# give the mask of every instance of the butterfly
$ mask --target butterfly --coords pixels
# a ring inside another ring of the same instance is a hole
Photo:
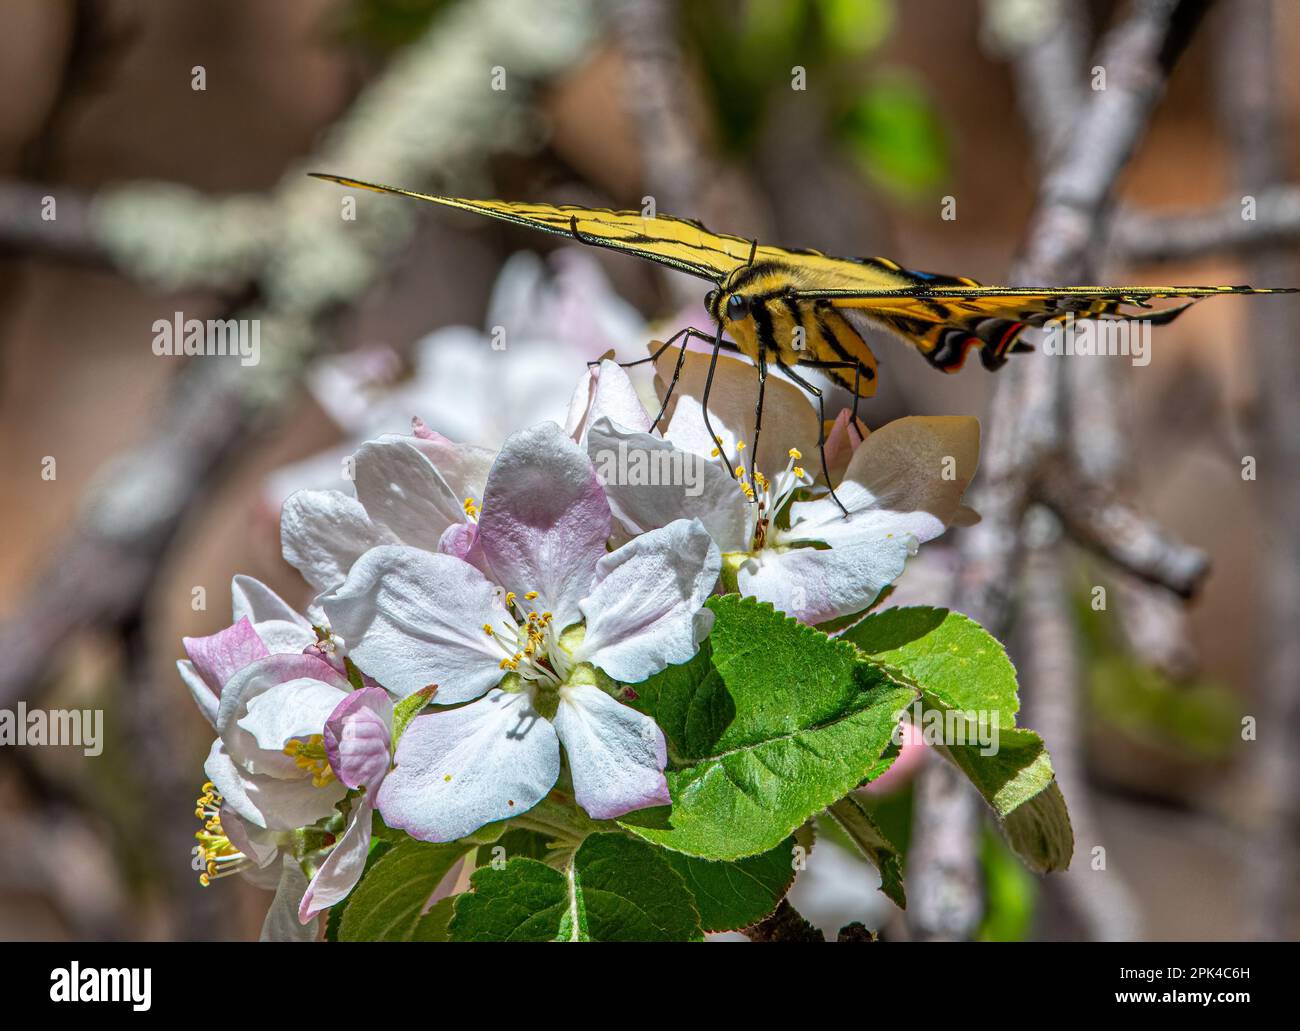
[[[731,235],[712,232],[697,221],[670,216],[563,205],[452,198],[321,173],[312,176],[349,187],[405,196],[471,212],[591,245],[624,252],[709,281],[705,304],[715,326],[712,334],[689,326],[665,341],[647,361],[652,361],[683,337],[700,339],[713,348],[702,404],[708,422],[708,393],[720,349],[742,353],[755,364],[758,374],[755,438],[760,430],[764,386],[772,364],[816,399],[825,426],[824,391],[798,373],[797,367],[816,368],[852,393],[856,420],[858,400],[875,394],[878,363],[865,338],[873,328],[886,329],[914,346],[929,363],[949,374],[961,368],[973,350],[988,370],[1000,369],[1012,352],[1033,349],[1020,339],[1025,331],[1072,318],[1144,319],[1157,326],[1170,322],[1199,298],[1229,294],[1291,293],[1295,290],[1226,286],[1013,287],[985,286],[972,279],[910,270],[887,258],[840,258],[812,250],[790,250]],[[687,353],[682,346],[655,425],[662,419]],[[1186,303],[1156,310],[1149,303],[1158,299],[1188,299]],[[830,482],[823,448],[822,471]]]

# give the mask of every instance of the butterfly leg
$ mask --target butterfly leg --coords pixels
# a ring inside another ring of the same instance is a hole
[[[766,382],[768,371],[766,355],[760,350],[757,360],[758,380],[758,389],[755,412],[754,433],[749,468],[750,481],[757,488],[755,480],[755,466],[758,453]]]
[[[706,430],[721,455],[723,442],[713,427],[709,417],[708,401],[715,372],[719,352],[722,348],[722,326],[719,324],[716,335],[712,340],[712,351],[704,388],[702,393],[701,402],[702,415]],[[724,462],[733,479],[738,478],[729,456],[722,454]]]
[[[793,368],[778,360],[778,366],[792,380],[816,398],[818,409],[818,417],[819,433],[818,446],[822,470],[832,497],[846,518],[850,515],[836,493],[830,475],[825,450],[825,420],[824,391],[799,375]]]
[[[858,414],[859,402],[863,399],[860,394],[861,376],[866,368],[859,362],[831,362],[815,360],[804,360],[799,363],[808,367],[828,369],[853,369],[854,373],[852,390],[853,394],[853,418],[855,426],[860,420]]]

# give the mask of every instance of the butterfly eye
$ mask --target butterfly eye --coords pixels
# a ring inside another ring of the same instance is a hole
[[[749,313],[749,301],[747,297],[737,294],[733,294],[728,298],[727,305],[727,313],[730,319],[737,320],[745,318]]]

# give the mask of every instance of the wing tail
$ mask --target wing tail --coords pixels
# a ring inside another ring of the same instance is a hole
[[[1245,286],[1057,287],[985,287],[975,284],[939,285],[923,281],[912,287],[869,294],[844,290],[804,291],[799,295],[828,303],[850,316],[885,327],[913,344],[931,364],[949,373],[961,368],[972,351],[978,350],[982,364],[991,371],[1001,367],[1012,352],[1033,349],[1020,338],[1027,329],[1040,328],[1067,318],[1085,319],[1148,320],[1155,326],[1170,323],[1198,300],[1213,296],[1252,294],[1294,293],[1293,288],[1256,288]],[[1154,310],[1150,301],[1161,299],[1186,299],[1184,304]]]

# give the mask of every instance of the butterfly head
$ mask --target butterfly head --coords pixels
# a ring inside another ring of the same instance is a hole
[[[747,318],[751,311],[751,302],[749,297],[742,293],[729,291],[725,289],[709,291],[705,298],[705,304],[710,314],[719,322],[738,322]]]

